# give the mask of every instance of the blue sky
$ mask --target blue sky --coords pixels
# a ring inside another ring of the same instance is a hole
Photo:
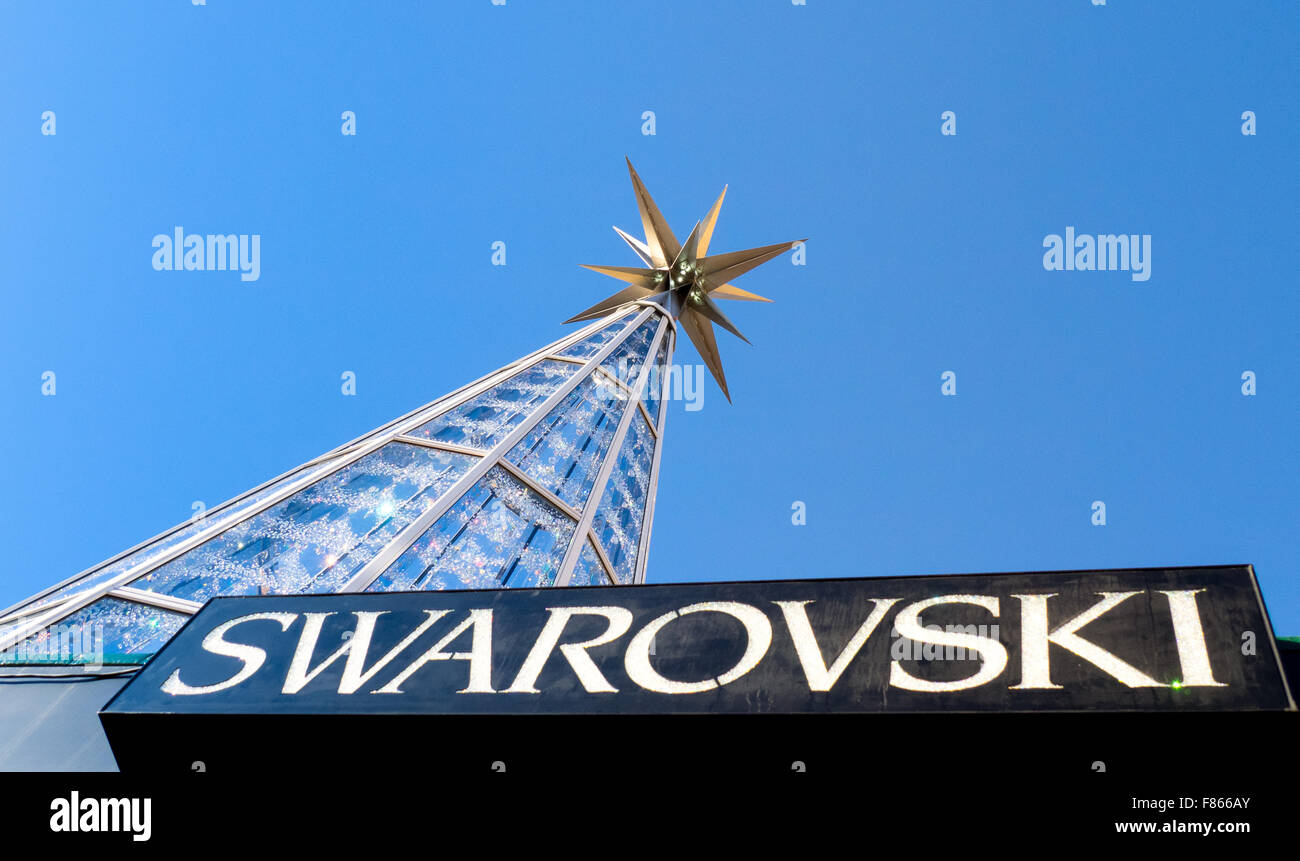
[[[239,3],[6,4],[0,15],[0,195],[4,208],[0,372],[6,493],[0,495],[1,607],[189,517],[194,500],[211,506],[566,333],[559,321],[610,293],[612,284],[577,263],[635,264],[609,226],[639,227],[623,159],[627,154],[682,235],[730,183],[712,249],[722,251],[808,236],[806,267],[779,258],[737,282],[777,302],[728,307],[754,347],[719,333],[734,405],[709,384],[702,411],[671,405],[648,578],[652,581],[884,575],[1253,562],[1279,634],[1300,634],[1300,520],[1295,265],[1300,7],[1290,4],[1025,2],[973,3],[752,2],[578,3]],[[180,224],[188,231],[261,234],[261,276],[153,271],[151,238]],[[1151,234],[1152,274],[1044,271],[1042,238],[1070,227],[1087,234]],[[491,266],[491,243],[506,241],[508,266]],[[357,373],[358,395],[340,395],[342,371]],[[940,374],[957,373],[957,396],[940,394]],[[357,135],[340,135],[342,111],[356,112]],[[1243,371],[1256,372],[1258,395],[1241,395]],[[1106,502],[1107,525],[1091,524],[1093,500]],[[57,395],[40,394],[45,370],[57,373]],[[1245,110],[1256,112],[1257,135],[1240,134]],[[956,112],[957,135],[939,133],[946,110]],[[45,110],[55,111],[57,135],[40,134]],[[794,501],[806,503],[807,525],[791,525]],[[656,112],[656,135],[641,134],[645,110]]]

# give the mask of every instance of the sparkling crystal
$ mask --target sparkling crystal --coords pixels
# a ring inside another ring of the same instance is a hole
[[[661,341],[657,350],[652,373],[648,374],[647,382],[642,392],[642,400],[653,423],[658,421],[662,388],[668,377],[667,358],[670,335],[666,334]]]
[[[590,542],[585,542],[575,565],[569,585],[574,586],[602,586],[611,584]]]
[[[632,583],[634,575],[645,502],[649,488],[651,467],[655,440],[639,411],[631,422],[595,515],[592,528],[613,567],[616,581],[620,583]]]
[[[565,502],[580,509],[585,502],[610,445],[622,412],[628,405],[624,392],[606,378],[594,375],[585,379],[558,405],[507,455],[508,459]]]
[[[32,635],[0,654],[0,664],[140,664],[155,652],[177,631],[187,618],[182,614],[112,597],[104,597]]]
[[[505,437],[567,380],[580,370],[577,364],[544,360],[479,394],[472,399],[412,431],[410,435],[487,451]]]
[[[216,534],[224,527],[238,520],[260,502],[290,483],[325,472],[334,460],[330,459],[317,464],[299,468],[260,491],[250,494],[222,509],[213,512],[201,519],[180,525],[159,538],[116,561],[101,565],[74,581],[48,595],[23,605],[6,619],[13,618],[20,614],[26,616],[39,609],[67,600],[127,572],[132,568],[146,564],[185,542],[203,534]],[[4,636],[4,629],[0,627],[0,637]]]
[[[616,378],[630,387],[634,382],[641,365],[647,360],[650,345],[661,322],[657,315],[653,315],[638,327],[601,362],[601,367]]]
[[[580,359],[588,359],[596,354],[628,325],[631,312],[619,314],[616,320],[583,339],[558,352],[556,355]]]
[[[100,626],[106,661],[138,664],[159,648],[188,615],[107,594],[110,586],[124,585],[160,596],[202,602],[213,596],[336,592],[356,580],[373,591],[513,587],[534,588],[554,586],[572,541],[582,542],[570,580],[571,585],[605,585],[611,582],[588,535],[577,533],[576,522],[585,508],[597,503],[592,534],[609,557],[618,582],[633,581],[655,439],[641,410],[616,380],[634,385],[665,318],[658,311],[624,307],[594,326],[594,331],[559,352],[573,362],[544,358],[519,368],[461,403],[434,406],[366,435],[378,448],[341,467],[355,443],[193,523],[185,524],[0,618],[0,663],[63,635],[61,625]],[[494,462],[466,488],[465,478],[481,461],[480,456],[439,447],[446,444],[487,454],[510,436],[513,444],[499,454],[517,473]],[[642,403],[653,418],[662,408],[657,390],[642,393]],[[75,653],[54,651],[54,663],[82,663],[87,649]],[[422,446],[394,438],[399,428],[420,425],[407,433],[430,443]],[[615,458],[608,480],[597,495],[594,481],[610,458]],[[613,345],[599,370],[579,365]],[[666,334],[653,362],[662,366],[671,355]],[[618,452],[611,449],[622,419],[630,425]],[[443,513],[427,527],[423,520],[435,506]],[[567,384],[573,387],[561,397],[553,397]]]
[[[501,467],[494,467],[458,501],[378,578],[368,591],[421,590],[552,586],[576,523]]]
[[[296,593],[337,591],[402,529],[422,513],[473,464],[474,457],[394,441],[130,584],[137,588],[200,602],[214,595]]]

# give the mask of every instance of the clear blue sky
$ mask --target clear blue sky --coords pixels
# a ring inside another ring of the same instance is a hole
[[[776,304],[728,306],[754,347],[718,334],[735,405],[710,385],[702,411],[671,405],[649,572],[650,581],[849,576],[1253,562],[1279,633],[1300,634],[1300,482],[1296,264],[1300,6],[1293,3],[890,2],[574,3],[272,3],[172,1],[91,4],[7,3],[0,12],[0,257],[5,264],[0,341],[5,490],[0,496],[0,605],[6,605],[190,516],[194,500],[211,506],[565,333],[560,321],[608,294],[613,284],[577,263],[635,264],[609,226],[639,227],[623,159],[628,154],[681,234],[731,185],[712,246],[719,251],[809,236],[805,268],[780,258],[738,281]],[[190,231],[261,234],[261,277],[153,271],[151,238],[180,224]],[[1152,234],[1152,279],[1140,284],[1121,272],[1045,272],[1042,239],[1070,225],[1079,232]],[[957,397],[940,395],[941,372],[957,373]],[[339,394],[344,370],[357,373],[358,396]],[[342,111],[356,111],[357,136],[340,135]],[[956,111],[957,136],[940,135],[942,111]],[[491,266],[493,241],[507,242],[507,267]],[[1241,395],[1242,371],[1257,373],[1258,395]],[[41,396],[43,371],[57,372],[57,395]],[[1244,110],[1257,113],[1258,135],[1240,134]],[[790,524],[793,501],[807,503],[807,526]],[[1091,525],[1092,501],[1107,503],[1107,525]],[[657,112],[657,135],[641,135],[644,110]],[[56,112],[56,136],[39,133],[45,110]]]

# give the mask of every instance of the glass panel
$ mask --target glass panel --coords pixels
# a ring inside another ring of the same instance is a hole
[[[179,613],[106,596],[53,625],[47,627],[0,654],[0,664],[142,664],[168,640],[189,617]]]
[[[632,422],[618,454],[618,459],[606,485],[592,525],[593,530],[610,560],[616,581],[622,585],[633,582],[645,500],[649,485],[654,442],[648,426],[638,411]]]
[[[649,347],[660,323],[659,314],[652,314],[601,362],[601,367],[607,370],[618,379],[630,387],[635,383],[639,370],[648,358]]]
[[[494,467],[454,505],[371,585],[367,591],[424,590],[551,586],[575,528],[573,521],[500,467]]]
[[[620,332],[625,328],[628,322],[629,312],[620,315],[618,319],[584,339],[579,341],[560,351],[555,355],[581,359],[588,359],[596,354]]]
[[[577,508],[584,505],[609,446],[624,408],[628,403],[621,388],[601,375],[594,374],[586,378],[509,452],[508,459],[565,502]]]
[[[662,388],[667,378],[667,365],[668,345],[672,336],[670,332],[666,332],[657,350],[654,365],[651,372],[647,377],[647,382],[642,394],[642,400],[651,418],[653,424],[658,422],[660,403]]]
[[[79,579],[40,599],[23,606],[19,612],[27,614],[36,609],[71,597],[114,578],[137,566],[158,558],[181,543],[205,532],[216,532],[246,515],[247,511],[288,484],[308,476],[323,473],[335,459],[301,468],[263,489],[199,521],[186,524],[171,533],[115,562],[88,573]]]
[[[67,601],[45,603],[29,612],[18,612],[7,617],[0,624],[0,642],[24,626],[33,623],[37,618],[50,613],[52,618],[56,618],[60,613],[60,607],[66,606]]]
[[[269,594],[336,591],[402,529],[430,507],[477,459],[473,457],[394,441],[132,583],[134,587],[201,602],[214,595]]]
[[[589,541],[584,541],[582,550],[576,562],[569,585],[574,586],[597,586],[610,585],[609,581],[594,549]]]
[[[410,435],[486,451],[505,437],[566,381],[580,370],[580,366],[570,363],[544,360],[481,393],[468,401],[412,431]]]
[[[24,616],[12,617],[10,621],[0,624],[0,641],[3,641],[6,637],[14,632],[32,619],[33,615],[22,615]],[[53,609],[52,605],[49,609]]]

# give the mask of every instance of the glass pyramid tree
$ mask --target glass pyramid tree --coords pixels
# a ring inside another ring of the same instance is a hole
[[[182,524],[24,602],[0,617],[0,663],[33,663],[32,656],[57,655],[66,663],[85,663],[91,649],[50,649],[51,629],[102,626],[105,663],[140,663],[160,647],[210,596],[231,595],[624,584],[643,581],[665,408],[675,326],[660,305],[645,303],[625,307],[581,330],[212,510],[202,520]]]
[[[723,283],[791,247],[792,243],[709,257],[706,252],[722,197],[683,245],[678,243],[628,162],[647,238],[644,243],[618,231],[649,268],[589,267],[627,282],[625,290],[574,317],[590,325],[242,495],[0,613],[0,664],[141,664],[213,596],[633,584],[644,581],[677,328],[684,328],[726,394],[710,320],[736,332],[709,297],[768,301]]]

